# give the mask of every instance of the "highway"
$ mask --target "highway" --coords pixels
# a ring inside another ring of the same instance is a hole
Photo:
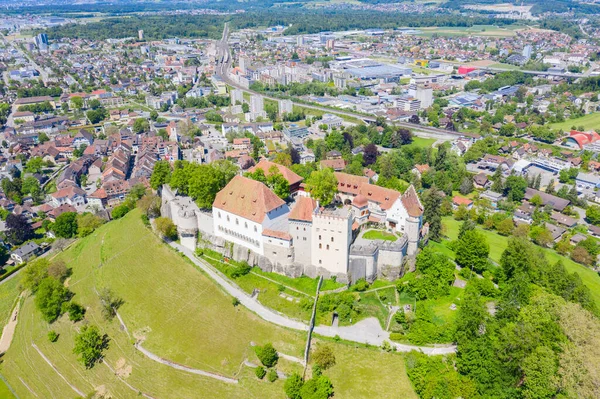
[[[224,83],[248,93],[262,96],[267,99],[277,101],[281,98],[266,95],[243,87],[229,78],[228,72],[232,63],[232,58],[229,51],[228,40],[229,28],[226,22],[221,40],[217,42],[216,47],[217,54],[216,59],[217,65],[215,69],[215,74],[222,79]],[[469,133],[454,132],[442,129],[403,122],[393,122],[397,126],[411,129],[417,136],[430,137],[451,140],[463,136],[473,136]],[[311,104],[304,103],[291,98],[297,105],[306,108],[357,119],[372,123],[376,122],[376,117],[352,112],[351,111],[334,109]]]

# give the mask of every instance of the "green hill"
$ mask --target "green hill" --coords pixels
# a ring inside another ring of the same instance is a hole
[[[10,349],[4,356],[0,371],[20,398],[38,397],[51,398],[77,397],[76,389],[86,394],[93,392],[106,392],[117,398],[138,397],[138,392],[157,398],[245,398],[284,397],[282,379],[272,383],[256,380],[253,369],[242,365],[245,360],[257,363],[251,343],[262,344],[270,342],[281,352],[301,358],[304,348],[305,334],[272,325],[240,306],[234,308],[231,298],[188,261],[162,242],[141,222],[137,209],[121,219],[108,223],[60,254],[74,273],[65,283],[75,295],[73,299],[88,309],[84,321],[74,324],[65,316],[49,326],[35,308],[32,296],[24,299],[17,329]],[[416,398],[404,370],[403,356],[399,354],[383,354],[377,349],[367,349],[355,345],[333,344],[338,364],[327,371],[336,389],[336,398],[353,398],[371,396]],[[76,331],[86,322],[96,325],[111,338],[103,362],[86,371],[72,352]],[[143,339],[143,347],[163,358],[190,367],[238,379],[238,385],[174,369],[149,359],[134,348],[133,342]],[[122,329],[118,319],[107,322],[102,318],[98,293],[102,288],[109,288],[125,301],[118,311],[128,330]],[[281,359],[277,368],[285,373],[302,370],[300,365]],[[56,343],[49,342],[46,334],[53,329],[60,335]],[[0,298],[5,287],[0,286]],[[40,351],[52,365],[45,361]]]

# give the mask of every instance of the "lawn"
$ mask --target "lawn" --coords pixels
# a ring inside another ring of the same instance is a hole
[[[293,278],[276,273],[264,272],[258,268],[254,268],[253,272],[279,282],[283,285],[289,287],[296,289],[312,296],[315,294],[319,278],[315,278],[313,279],[307,276],[302,276],[298,278]],[[335,290],[345,285],[329,279],[324,279],[321,286],[321,291]]]
[[[593,270],[577,263],[566,257],[560,255],[555,251],[545,247],[543,250],[549,263],[554,263],[561,261],[567,270],[572,273],[577,272],[586,286],[590,289],[592,295],[597,304],[600,306],[600,276]],[[480,229],[486,237],[490,248],[490,253],[489,258],[496,262],[499,262],[502,254],[508,243],[508,238],[500,235],[493,231]],[[457,221],[450,217],[444,217],[443,222],[446,229],[445,234],[452,240],[457,238],[460,225],[461,222]],[[438,249],[445,247],[444,244],[431,243]],[[452,252],[449,248],[442,249],[445,253]]]
[[[389,398],[415,399],[417,398],[407,377],[403,356],[398,353],[388,353],[378,350],[366,349],[343,344],[338,344],[333,348],[336,359],[336,365],[324,372],[331,380],[334,386],[335,398],[376,398],[380,399]]]
[[[433,144],[438,140],[434,139],[418,137],[414,136],[413,139],[412,143],[409,145],[411,145],[422,148],[429,148],[433,146]]]
[[[378,230],[367,230],[361,237],[367,240],[375,240],[396,241],[398,237],[395,234],[384,231]]]
[[[0,379],[0,398],[7,399],[11,399],[15,398],[15,397],[8,387],[4,381]]]
[[[557,130],[561,129],[566,132],[570,131],[573,126],[580,127],[578,126],[583,126],[585,130],[596,130],[596,131],[600,129],[600,113],[591,113],[578,118],[572,119],[568,119],[563,122],[559,122],[550,124],[549,127]]]

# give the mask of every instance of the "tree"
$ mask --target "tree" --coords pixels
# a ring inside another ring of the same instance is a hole
[[[429,237],[434,241],[440,241],[442,233],[441,214],[442,197],[437,189],[434,185],[423,194],[424,218],[425,222],[429,223]]]
[[[503,220],[498,224],[497,229],[498,233],[501,235],[505,236],[509,236],[513,231],[515,227],[512,218],[511,219],[510,217]]]
[[[40,157],[31,157],[27,162],[25,166],[25,171],[29,173],[41,173],[44,165],[44,160]]]
[[[69,269],[67,268],[66,263],[62,260],[54,260],[47,268],[47,275],[61,282],[65,280],[69,273]],[[41,259],[35,261],[41,261]]]
[[[30,195],[35,202],[40,204],[43,200],[43,194],[41,186],[39,182],[36,178],[32,176],[27,176],[23,181],[21,190],[23,195]]]
[[[287,398],[292,399],[302,399],[301,393],[302,387],[304,383],[301,376],[297,373],[293,373],[285,382],[284,386],[284,390]]]
[[[48,276],[48,271],[50,263],[46,258],[38,258],[32,262],[24,269],[22,278],[21,283],[24,288],[30,290],[35,293],[41,281]]]
[[[132,129],[133,128],[133,133],[139,134],[149,130],[149,123],[147,119],[143,118],[137,118],[134,122]]]
[[[473,183],[473,182],[470,176],[465,176],[463,179],[459,188],[459,192],[464,195],[467,195],[472,192],[474,188]]]
[[[33,238],[34,234],[33,230],[27,219],[24,215],[17,215],[12,213],[7,216],[6,221],[6,229],[7,227],[6,235],[7,239],[14,245],[19,245],[28,240]]]
[[[152,218],[156,217],[160,215],[161,200],[158,196],[151,194],[145,194],[137,203],[137,207],[141,209],[143,213]]]
[[[332,349],[329,345],[320,345],[314,352],[312,356],[314,362],[321,370],[325,370],[335,365],[336,363],[336,359]]]
[[[150,118],[152,121],[156,121],[158,119],[159,115],[157,111],[156,110],[152,110],[150,113]]]
[[[328,168],[325,168],[320,170],[312,172],[306,183],[306,190],[310,193],[312,198],[318,200],[321,206],[326,206],[332,202],[338,190],[337,189],[338,183],[332,169]]]
[[[596,205],[590,205],[586,210],[586,218],[591,224],[598,225],[600,224],[600,206]]]
[[[158,217],[155,222],[157,231],[165,238],[172,240],[177,239],[177,228],[171,219],[164,217]]]
[[[68,238],[74,237],[77,233],[78,226],[77,223],[77,212],[65,212],[58,216],[52,228],[53,231],[57,237]]]
[[[537,207],[543,205],[543,201],[540,195],[538,193],[531,198],[529,202],[533,205]]]
[[[83,107],[84,103],[82,98],[78,96],[75,96],[71,98],[71,102],[74,108],[78,111],[80,111]]]
[[[82,320],[84,318],[85,312],[85,308],[79,304],[75,302],[65,302],[63,308],[63,312],[69,314],[69,320],[74,322],[78,322]]]
[[[464,233],[462,237],[458,241],[456,247],[456,262],[462,266],[473,270],[478,273],[482,272],[487,268],[489,251],[489,246],[485,237],[482,233],[476,230],[471,230]]]
[[[397,285],[399,291],[406,291],[420,300],[429,299],[435,299],[447,295],[450,291],[450,287],[454,279],[454,274],[455,266],[444,254],[436,252],[430,247],[427,247],[417,255],[416,264],[416,271],[418,278],[410,279],[405,285],[403,281]]]
[[[122,204],[112,209],[111,215],[113,219],[117,219],[121,218],[127,214],[131,209],[129,208],[127,204]]]
[[[279,357],[277,352],[270,342],[262,346],[255,346],[255,352],[257,356],[263,365],[268,368],[273,367],[277,364]]]
[[[594,261],[594,259],[585,247],[578,246],[573,249],[571,253],[571,257],[575,262],[586,265],[591,265]]]
[[[258,366],[255,370],[255,374],[259,379],[263,379],[267,372],[263,366]]]
[[[46,277],[40,281],[35,296],[35,304],[45,320],[50,323],[54,321],[60,316],[62,308],[62,304],[68,300],[70,296],[70,292],[66,289],[62,283],[50,277]]]
[[[552,235],[548,229],[544,226],[534,226],[531,228],[530,235],[531,239],[538,245],[543,247],[547,247],[553,240]]]
[[[111,320],[116,314],[117,309],[125,302],[121,298],[117,297],[109,288],[105,288],[100,291],[99,296],[102,308],[102,315],[105,320]]]
[[[378,154],[378,150],[376,145],[372,143],[370,143],[364,147],[363,151],[363,155],[364,165],[367,166],[374,164],[377,160]]]
[[[85,213],[77,215],[77,235],[80,237],[85,237],[93,232],[97,228],[101,226],[105,221],[100,217],[96,216],[89,212],[85,212]]]
[[[301,389],[301,399],[325,399],[330,398],[333,394],[333,386],[330,380],[326,376],[322,375],[317,375],[304,383]]]
[[[516,202],[520,202],[524,197],[525,192],[527,188],[527,180],[520,176],[512,175],[506,179],[504,187],[504,193],[510,201]]]
[[[248,113],[250,112],[250,108],[248,103],[243,103],[242,105],[242,109],[243,113]]]
[[[79,359],[84,366],[88,369],[93,367],[97,361],[99,361],[102,357],[103,351],[108,348],[108,336],[100,334],[98,327],[91,325],[82,326],[79,334],[75,336],[75,346],[73,350],[74,354],[79,355]]]
[[[275,382],[278,378],[278,377],[276,369],[275,370],[274,368],[269,370],[267,378],[269,382]]]
[[[171,169],[170,164],[166,161],[159,161],[155,163],[152,174],[150,180],[150,184],[153,189],[157,189],[164,184],[168,184],[171,176]]]

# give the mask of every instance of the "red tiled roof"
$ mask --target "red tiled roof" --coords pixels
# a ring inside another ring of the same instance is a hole
[[[289,215],[289,219],[293,220],[308,221],[312,221],[312,215],[314,210],[316,206],[316,201],[309,197],[299,197],[296,204],[292,210]]]
[[[286,232],[279,231],[275,230],[265,229],[263,231],[263,236],[266,236],[281,239],[290,241],[292,238],[290,234]]]
[[[267,186],[260,182],[238,175],[233,178],[216,196],[212,207],[226,211],[258,223],[262,223],[267,213],[285,204],[285,202],[272,192]]]
[[[472,200],[462,197],[458,196],[454,196],[456,197],[453,197],[453,203],[457,205],[470,205],[474,202]]]

